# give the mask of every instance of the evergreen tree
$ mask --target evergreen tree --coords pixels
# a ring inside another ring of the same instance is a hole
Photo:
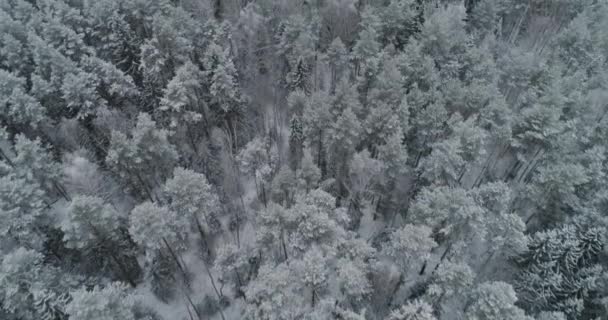
[[[144,202],[133,209],[129,218],[129,233],[135,242],[142,247],[146,249],[146,254],[149,260],[155,257],[161,249],[167,250],[175,260],[178,260],[177,253],[187,248],[187,235],[183,231],[188,230],[189,222],[189,217],[185,215],[180,215],[169,209],[164,207],[160,207],[150,202]],[[179,266],[180,261],[176,261]]]
[[[196,227],[204,241],[207,233],[215,233],[220,232],[216,215],[220,212],[220,201],[214,189],[209,183],[204,175],[187,169],[179,168],[175,168],[173,172],[173,177],[165,182],[163,189],[163,194],[171,211],[190,221],[190,224]]]
[[[602,266],[597,263],[598,255],[603,247],[602,236],[604,232],[601,228],[580,229],[572,225],[566,225],[561,228],[538,232],[531,236],[527,251],[522,254],[521,258],[522,268],[517,285],[520,298],[526,307],[533,312],[548,311],[555,311],[562,312],[570,317],[577,317],[592,299],[597,285],[596,280],[603,273]]]
[[[330,91],[333,92],[336,86],[336,83],[346,75],[347,75],[350,57],[349,53],[346,47],[340,38],[336,37],[330,44],[326,51],[326,55],[327,62],[331,71],[331,84]]]
[[[473,292],[471,298],[472,302],[466,307],[466,317],[472,319],[494,319],[498,318],[503,319],[533,319],[530,317],[526,316],[523,310],[514,305],[517,299],[514,289],[509,284],[502,282],[487,282],[479,285]]]
[[[114,282],[102,288],[98,286],[89,291],[84,288],[77,290],[71,293],[72,299],[66,308],[66,312],[70,317],[70,319],[75,319],[106,320],[115,319],[136,320],[133,310],[136,302],[134,295],[121,283]]]
[[[134,191],[141,192],[139,188],[143,189],[143,195],[152,201],[156,200],[156,196],[152,190],[157,186],[156,178],[165,176],[161,173],[165,172],[173,167],[178,156],[172,144],[168,141],[169,133],[166,129],[158,129],[155,123],[147,113],[139,113],[136,124],[129,136],[121,132],[113,131],[110,143],[110,147],[105,161],[121,178],[126,180],[132,187]]]
[[[436,318],[433,313],[432,306],[425,302],[420,300],[415,300],[402,306],[398,309],[391,312],[390,316],[387,318],[390,320],[435,320]]]
[[[296,174],[304,183],[306,192],[307,192],[316,187],[321,177],[321,171],[316,165],[313,159],[309,148],[303,149],[303,154],[301,166],[300,170],[298,170]]]
[[[39,101],[28,93],[25,88],[25,79],[5,70],[0,69],[0,105],[3,111],[3,118],[6,117],[8,118],[3,120],[15,125],[22,124],[37,126],[45,117],[46,110],[40,105]]]

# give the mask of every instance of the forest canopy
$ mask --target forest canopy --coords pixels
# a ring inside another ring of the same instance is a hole
[[[541,320],[608,319],[608,20],[607,0],[0,0],[0,319],[13,320],[331,320]]]

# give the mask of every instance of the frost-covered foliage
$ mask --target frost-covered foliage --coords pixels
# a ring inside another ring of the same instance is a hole
[[[113,282],[102,288],[95,286],[91,291],[84,288],[71,292],[72,300],[66,307],[66,312],[69,316],[69,319],[106,320],[117,319],[136,320],[133,310],[135,299],[124,284]]]
[[[414,300],[409,302],[402,306],[398,309],[391,312],[388,318],[390,320],[434,320],[438,319],[434,316],[432,306],[427,303],[423,301],[418,300]]]
[[[0,0],[0,320],[195,320],[208,319],[313,320],[604,319],[608,313],[608,105],[608,3],[603,0],[408,0],[240,1],[218,0]]]

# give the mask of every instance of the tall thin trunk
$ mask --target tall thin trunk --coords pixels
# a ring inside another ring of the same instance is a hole
[[[516,24],[511,31],[511,33],[508,40],[510,43],[514,43],[518,35],[524,20],[527,14],[530,7],[530,3],[528,3],[518,22]]]
[[[387,307],[391,307],[395,301],[395,298],[399,290],[405,282],[405,277],[403,273],[404,272],[402,272],[399,277],[399,279],[397,283],[391,292],[391,294],[389,298],[389,303],[388,301]]]
[[[211,273],[209,268],[205,262],[203,262],[206,272],[207,273],[213,288],[218,298],[218,302],[221,302],[221,300],[223,297],[223,296],[218,289],[216,285],[213,277]],[[225,320],[225,317],[221,308],[221,306],[220,305],[219,311],[220,315],[223,320]]]
[[[188,276],[185,268],[182,264],[180,260],[177,255],[164,237],[162,239],[164,243],[170,254],[174,260],[183,276],[186,283],[188,283]]]
[[[63,198],[67,201],[71,201],[71,197],[68,194],[65,189],[59,182],[55,181],[53,181],[53,185],[54,187]]]
[[[284,231],[285,230],[281,229],[281,244],[285,258],[285,260],[288,260],[288,256],[286,248],[286,246],[284,238]]]
[[[263,203],[265,208],[267,208],[267,198],[265,186],[262,182],[261,186],[262,190],[262,197]]]
[[[149,189],[147,185],[144,181],[140,174],[141,173],[136,172],[135,175],[138,180],[142,186],[150,201],[154,203],[155,201],[152,195],[152,193]]]
[[[202,242],[205,247],[208,256],[211,256],[211,249],[208,242],[207,241],[205,233],[201,223],[195,213],[194,216],[193,214],[197,227],[197,229],[201,238],[201,240]]]
[[[185,295],[190,305],[196,314],[198,319],[200,320],[201,318],[200,311],[199,313],[198,309],[193,302],[190,296],[186,291],[185,294]],[[188,311],[190,315],[190,311],[188,309]]]
[[[450,242],[447,246],[445,250],[440,258],[440,260],[435,267],[433,271],[433,273],[438,270],[438,269],[448,255],[452,248],[452,243]]]

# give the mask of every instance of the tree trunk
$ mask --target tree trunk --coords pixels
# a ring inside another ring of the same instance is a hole
[[[433,273],[438,269],[445,259],[450,251],[451,251],[452,245],[452,243],[449,243],[446,248],[441,257],[440,260],[435,267],[433,271]]]
[[[151,191],[149,190],[147,185],[139,173],[135,173],[136,178],[137,178],[148,197],[150,201],[154,203],[155,201],[153,198]]]
[[[168,243],[166,239],[163,237],[162,239],[164,243],[170,254],[174,260],[183,276],[186,283],[188,283],[188,276],[185,268],[180,261],[177,255]]]
[[[284,255],[285,256],[285,260],[288,260],[288,256],[285,243],[284,236],[284,231],[285,230],[281,229],[281,243]]]
[[[205,262],[203,262],[203,264],[208,275],[213,288],[218,298],[218,303],[221,303],[221,300],[223,296],[218,290],[213,277],[211,273],[209,268]],[[225,317],[221,308],[221,306],[220,304],[219,312],[222,319],[225,320]]]
[[[405,282],[405,278],[403,272],[402,272],[399,277],[399,279],[397,283],[393,289],[389,298],[389,303],[388,301],[387,307],[391,307],[393,304],[395,300],[396,294],[397,294],[399,290]]]

